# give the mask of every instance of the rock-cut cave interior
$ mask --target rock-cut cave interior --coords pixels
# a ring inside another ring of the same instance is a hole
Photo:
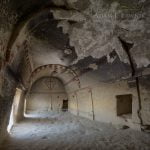
[[[150,150],[150,0],[0,0],[0,150]]]

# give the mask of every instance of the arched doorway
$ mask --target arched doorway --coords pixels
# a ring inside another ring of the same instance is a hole
[[[25,113],[28,114],[38,114],[43,115],[48,114],[51,112],[56,112],[58,113],[65,110],[65,111],[68,110],[68,100],[64,85],[63,84],[58,78],[52,77],[43,77],[35,82],[31,88],[31,89],[27,98],[26,99],[26,106]]]

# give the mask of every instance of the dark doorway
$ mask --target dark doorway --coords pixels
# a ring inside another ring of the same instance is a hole
[[[68,111],[68,100],[63,100],[62,111]]]
[[[132,114],[132,95],[131,94],[128,94],[124,95],[120,95],[116,96],[117,100],[117,116],[119,116],[127,114]]]

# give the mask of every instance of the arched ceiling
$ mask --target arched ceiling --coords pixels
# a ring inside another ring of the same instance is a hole
[[[76,87],[76,88],[80,88],[81,84],[80,86],[80,81],[78,76],[75,71],[74,71],[69,68],[68,67],[57,64],[51,64],[49,65],[45,65],[37,68],[30,74],[28,78],[24,78],[23,80],[25,87],[29,91],[33,84],[37,81],[43,77],[54,77],[59,79],[63,82],[64,86],[66,86],[70,84],[72,81],[73,83]]]
[[[138,76],[146,68],[150,67],[150,21],[150,12],[149,8],[150,4],[148,0],[133,0],[132,2],[128,0],[115,0],[111,1],[105,0],[81,0],[28,0],[24,1],[14,0],[15,1],[5,0],[5,2],[1,2],[1,31],[3,37],[10,40],[2,40],[1,49],[4,49],[1,53],[1,63],[5,69],[6,65],[21,81],[26,75],[26,79],[39,67],[47,65],[56,64],[71,68],[72,70],[76,70],[79,76],[87,72],[91,72],[96,74],[100,77],[102,81],[108,80],[106,81],[129,78],[133,76]],[[8,23],[8,26],[3,25]],[[25,74],[24,70],[27,70]]]

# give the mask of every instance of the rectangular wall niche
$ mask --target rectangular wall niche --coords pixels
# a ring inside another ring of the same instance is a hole
[[[117,100],[117,116],[125,115],[128,114],[132,114],[132,94],[127,94],[125,95],[118,95],[116,96]]]

